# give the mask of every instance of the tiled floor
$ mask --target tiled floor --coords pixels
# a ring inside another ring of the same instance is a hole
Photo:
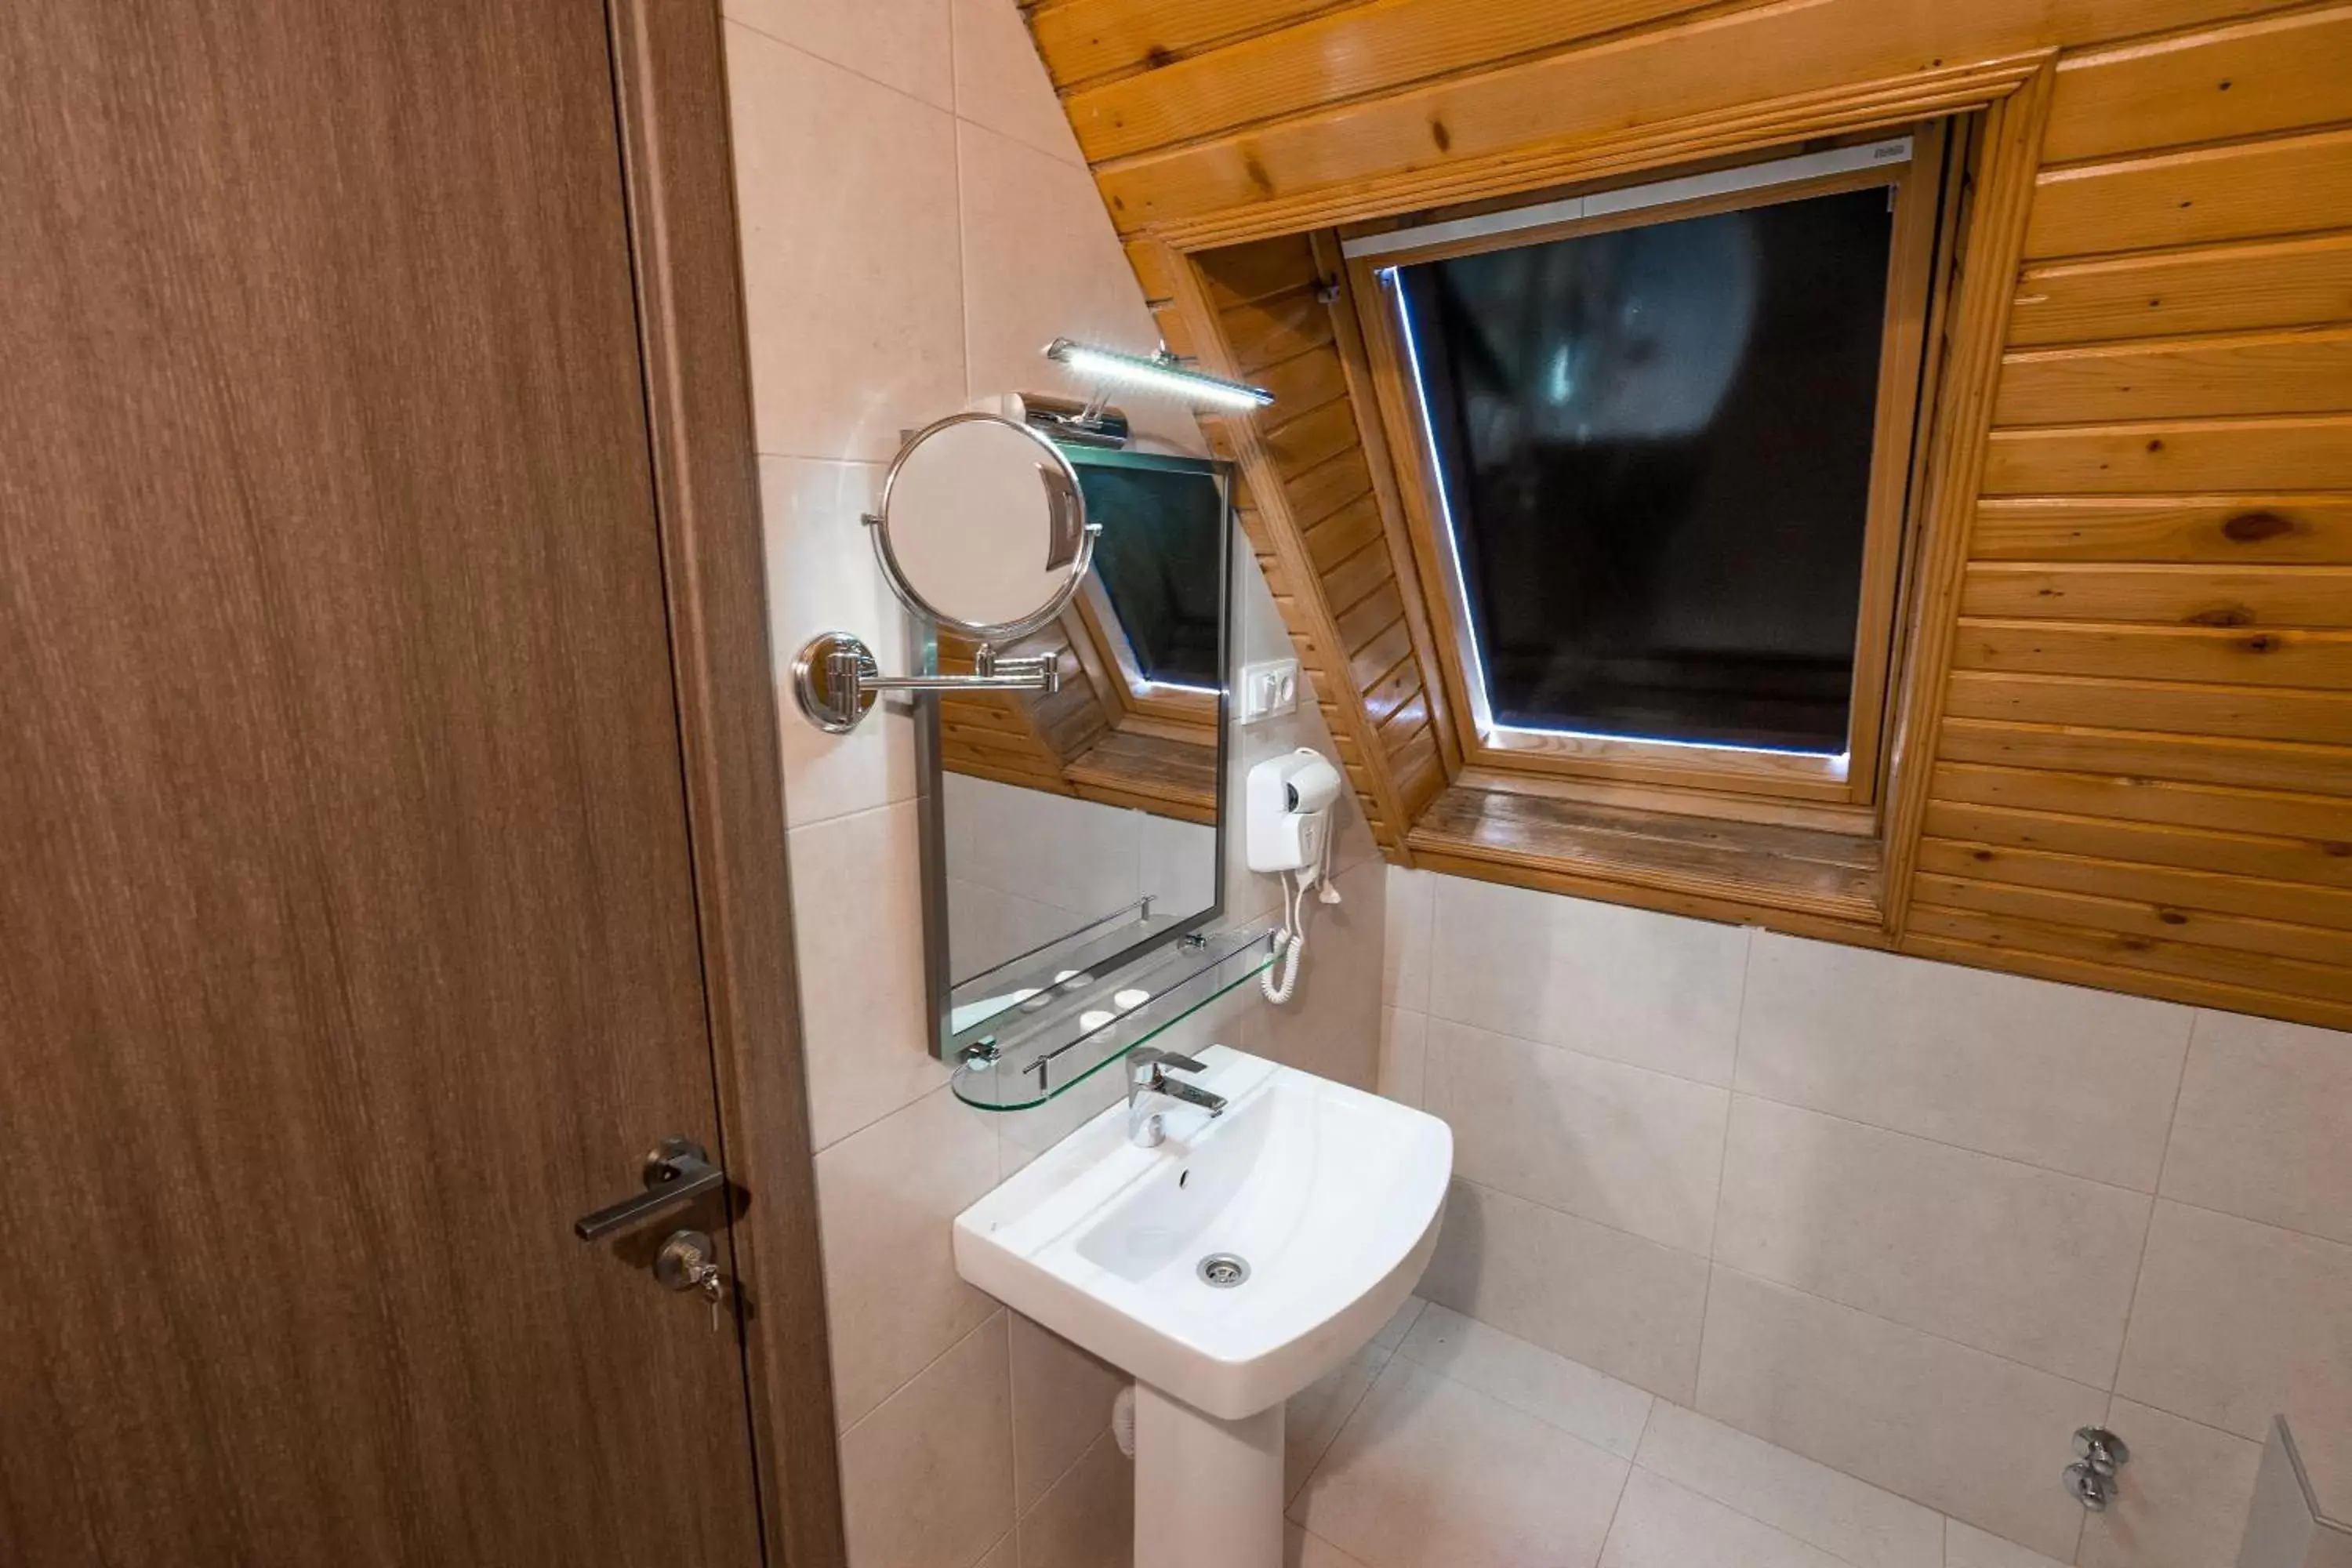
[[[1288,1412],[1289,1568],[2058,1568],[2038,1555],[1463,1316],[1414,1299],[1357,1358],[1293,1400]]]

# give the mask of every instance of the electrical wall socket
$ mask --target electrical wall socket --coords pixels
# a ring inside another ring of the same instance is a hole
[[[1293,712],[1297,707],[1300,667],[1296,658],[1246,664],[1241,672],[1239,721],[1244,725]]]

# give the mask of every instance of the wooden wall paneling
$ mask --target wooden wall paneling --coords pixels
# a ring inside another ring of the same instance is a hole
[[[2026,241],[2028,258],[2074,256],[2352,227],[2352,127],[2248,141],[2047,170],[2042,176]]]
[[[1378,379],[1361,326],[1350,278],[1334,235],[1320,231],[1310,237],[1317,270],[1336,292],[1332,309],[1336,345],[1351,405],[1358,410],[1362,450],[1372,489],[1368,499],[1369,524],[1401,590],[1412,651],[1411,671],[1431,733],[1434,767],[1415,766],[1405,801],[1416,816],[1459,772],[1464,759],[1444,683],[1434,678],[1443,665],[1425,592],[1425,579],[1411,539],[1394,457],[1388,441],[1375,384]],[[1391,697],[1391,706],[1403,700],[1402,689]]]
[[[1250,125],[1303,103],[1331,103],[1374,98],[1397,89],[1559,47],[1599,34],[1648,24],[1702,7],[1693,0],[1381,0],[1255,36],[1213,52],[1068,95],[1065,107],[1087,158],[1099,163]]]
[[[2232,242],[2041,263],[2024,268],[2010,325],[2010,342],[2018,347],[2126,338],[2231,331],[2352,321],[2352,235],[2339,232],[2292,238]]]
[[[2080,959],[2129,971],[2150,970],[2170,978],[2189,978],[2250,990],[2263,989],[2313,1001],[2352,1014],[2352,994],[2346,994],[2352,973],[2328,965],[2046,919],[1927,905],[1923,901],[1914,919],[1917,933],[2063,958]]]
[[[2352,884],[2352,858],[2329,852],[2352,842],[2352,805],[2343,798],[2288,794],[2281,791],[2181,784],[2129,776],[1939,762],[1933,773],[1937,800],[2307,840],[2326,858],[2346,862],[2326,875],[2305,878],[2337,885]]]
[[[1979,505],[1970,552],[1977,560],[2053,562],[2311,563],[2352,563],[2352,495],[2249,494],[1986,497]]]
[[[1320,575],[1291,512],[1288,476],[1254,417],[1202,422],[1241,471],[1265,547],[1268,580],[1333,736],[1334,746],[1379,846],[1392,858],[1405,858],[1402,827],[1411,820],[1397,798],[1385,752],[1358,696],[1396,661],[1364,678],[1320,592]],[[1273,299],[1309,300],[1324,321],[1319,337],[1294,310],[1270,313],[1261,302],[1241,302],[1220,313],[1212,303],[1201,258],[1171,255],[1170,270],[1177,285],[1176,302],[1199,342],[1202,363],[1223,374],[1246,375],[1247,368],[1226,335],[1229,325],[1238,324],[1256,353],[1276,361],[1329,342],[1328,313],[1308,279]],[[1295,458],[1312,458],[1300,471],[1312,474],[1344,458],[1354,445],[1349,414],[1350,438],[1339,451],[1326,450],[1328,442],[1292,440],[1286,448]],[[1277,335],[1260,324],[1276,315],[1286,324]],[[1279,340],[1297,345],[1276,353],[1267,346]]]
[[[2157,495],[2210,491],[2308,491],[2352,489],[2352,415],[2317,415],[2204,420],[2179,420],[2008,429],[1993,431],[1986,454],[1982,489],[1986,495]]]
[[[2106,725],[2136,730],[2212,736],[2292,741],[2331,745],[2352,745],[2352,693],[2213,685],[2140,679],[2114,679],[1957,670],[1950,680],[1945,712],[1951,717],[2041,723]]]
[[[1921,872],[2142,901],[2161,910],[2206,910],[2352,931],[2352,890],[2045,851],[1934,837],[1923,841],[1919,862]]]
[[[2073,57],[2061,64],[2042,157],[2049,163],[2087,161],[2126,153],[2284,132],[2352,119],[2352,5],[2333,5],[2261,16],[2223,27],[2147,40]]]
[[[1046,0],[1031,7],[1028,25],[1056,84],[1066,91],[1105,79],[1163,67],[1212,47],[1274,29],[1316,15],[1363,4],[1365,0]]]
[[[1924,872],[1920,876],[1919,902],[1939,908],[2089,928],[2122,937],[2224,949],[2239,954],[2267,955],[2325,967],[2328,973],[2312,984],[2312,991],[2338,1001],[2352,1000],[2352,931],[2095,894]],[[2274,984],[2277,977],[2233,960],[2231,979],[2252,977]]]
[[[2012,562],[1979,561],[1968,568],[1960,604],[1963,616],[2011,619],[2045,617],[2091,621],[2141,622],[2212,627],[2259,626],[2352,627],[2352,568],[2303,566],[2238,567],[2208,564]]]
[[[2137,778],[2283,790],[2318,795],[2352,795],[2352,751],[2340,746],[2284,742],[1947,717],[1937,755],[1948,761],[2053,771],[2085,772]]]
[[[1947,317],[1942,384],[1932,399],[1934,428],[1923,490],[1927,498],[1915,563],[1907,653],[1893,706],[1892,781],[1882,822],[1886,862],[1885,917],[1889,931],[1901,932],[1909,894],[1912,864],[1932,779],[1927,763],[1937,733],[1966,553],[1967,528],[1987,458],[1986,438],[1999,373],[2002,331],[2033,193],[2033,174],[2050,100],[2054,60],[2047,56],[2021,87],[1985,113],[1967,168],[1965,239],[1958,263],[1958,294]]]
[[[2012,972],[2066,984],[2147,995],[2185,1004],[2284,1018],[2338,1029],[2352,1028],[2352,1006],[2155,971],[2125,969],[2095,960],[2057,955],[2005,942],[1994,942],[1922,933],[1906,938],[1898,950],[1910,955],[1975,967]]]
[[[2053,5],[2032,0],[1982,0],[1962,10],[1924,0],[1832,0],[1720,7],[1383,96],[1348,100],[1314,94],[1267,102],[1246,131],[1170,142],[1154,151],[1097,160],[1104,194],[1122,231],[1156,226],[1172,234],[1213,214],[1267,205],[1283,209],[1270,233],[1463,199],[1462,185],[1517,169],[1502,183],[1522,188],[1547,182],[1546,157],[1570,150],[1584,161],[1614,137],[1708,116],[1732,117],[1764,107],[1793,124],[1810,94],[1850,99],[1861,84],[1885,84],[1890,92],[1930,94],[1939,81],[1968,96],[1917,104],[1909,119],[1983,102],[2016,81],[2006,62],[2053,47],[2251,13],[2263,7],[2219,0],[2106,0]],[[1299,210],[1300,198],[1347,190],[1343,209]],[[1970,73],[1990,69],[2002,79],[1962,87]],[[1902,108],[1880,104],[1878,119],[1904,117]],[[1479,0],[1477,14],[1494,11],[1507,0]],[[1457,3],[1451,12],[1467,17],[1475,7]]]
[[[1960,618],[1950,668],[2210,683],[2352,689],[2352,633],[2290,629],[2191,627]]]
[[[1932,804],[1926,821],[1929,835],[2000,846],[2285,883],[2352,889],[2340,842],[2158,822],[2145,822],[2021,806],[2003,806],[1940,797]]]
[[[1465,713],[1423,584],[1431,567],[1395,525],[1415,502],[1403,458],[1378,442],[1385,380],[1353,312],[1320,312],[1322,280],[1346,276],[1313,230],[1984,107],[1927,464],[1922,550],[1910,570],[1914,642],[1895,705],[1896,787],[1884,807],[1889,924],[1759,904],[1766,923],[1965,962],[2325,1022],[2352,1018],[2352,997],[2333,990],[2352,889],[2352,4],[2282,8],[2257,0],[1738,0],[1702,8],[1663,0],[1044,0],[1030,16],[1145,289],[1178,342],[1282,384],[1285,423],[1234,437],[1248,479],[1273,495],[1251,531],[1383,847],[1447,869],[1722,918],[1738,889],[1648,887],[1512,857],[1507,819],[1457,785]],[[1188,277],[1177,252],[1244,245]],[[1921,920],[1904,929],[1916,860]],[[1421,782],[1453,806],[1409,805]]]
[[[2004,426],[2145,420],[2168,417],[2327,412],[2352,409],[2352,326],[2327,326],[2237,335],[2191,337],[2012,351],[2005,360],[1994,421]]]

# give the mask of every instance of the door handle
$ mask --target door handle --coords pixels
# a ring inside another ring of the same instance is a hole
[[[643,1169],[645,1192],[576,1219],[572,1229],[578,1237],[587,1242],[635,1226],[682,1206],[724,1184],[724,1170],[709,1163],[705,1146],[682,1136],[668,1137],[646,1157]]]

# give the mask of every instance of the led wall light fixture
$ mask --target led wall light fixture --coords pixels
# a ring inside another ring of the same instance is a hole
[[[1250,412],[1271,405],[1276,399],[1270,391],[1194,369],[1163,347],[1155,356],[1142,356],[1057,338],[1045,348],[1045,357],[1066,365],[1077,374],[1105,386],[1118,385],[1170,395],[1208,408],[1228,412]]]

